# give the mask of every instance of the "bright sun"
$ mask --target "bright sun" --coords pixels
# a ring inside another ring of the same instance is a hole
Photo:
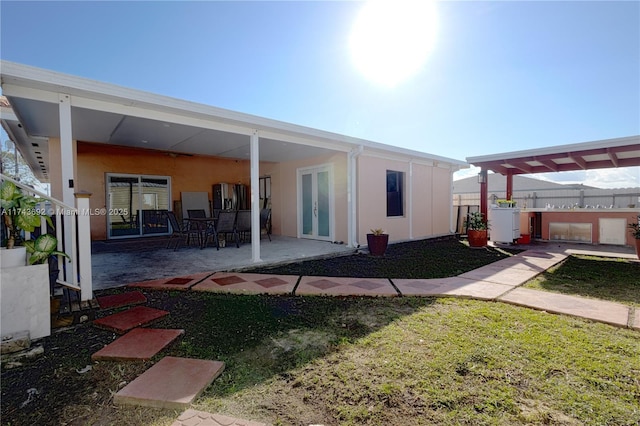
[[[350,37],[351,56],[357,68],[371,81],[390,87],[394,86],[418,72],[426,60],[435,43],[437,28],[437,14],[434,0],[370,0],[362,8],[354,23]]]

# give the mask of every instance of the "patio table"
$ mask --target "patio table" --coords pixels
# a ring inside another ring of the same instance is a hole
[[[206,242],[208,230],[215,229],[217,218],[211,217],[206,217],[204,218],[189,218],[185,219],[188,223],[191,229],[195,229],[200,232],[198,232],[199,243],[201,250],[206,246]]]

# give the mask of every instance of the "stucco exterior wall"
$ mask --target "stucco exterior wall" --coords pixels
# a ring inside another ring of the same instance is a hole
[[[600,218],[613,219],[617,218],[626,220],[626,224],[636,222],[640,214],[640,210],[627,209],[630,211],[600,210],[585,210],[549,211],[542,211],[541,218],[541,236],[543,240],[551,240],[550,229],[550,223],[578,223],[591,224],[591,235],[593,244],[598,244],[600,241]],[[635,241],[625,224],[625,245],[635,246]]]
[[[451,186],[451,171],[434,164],[411,162],[407,160],[389,159],[364,153],[357,158],[356,193],[355,202],[357,206],[357,243],[366,245],[366,234],[373,228],[381,228],[390,234],[390,241],[399,241],[448,234],[450,230]],[[212,185],[220,182],[250,184],[250,166],[248,160],[232,160],[203,156],[170,156],[164,152],[79,142],[77,146],[77,188],[91,192],[90,205],[92,210],[106,208],[105,180],[108,173],[167,176],[171,177],[171,205],[180,198],[181,191],[207,192],[211,200]],[[272,230],[274,234],[294,237],[298,237],[298,216],[297,177],[298,169],[326,165],[332,165],[334,212],[333,237],[334,241],[348,241],[348,228],[347,153],[336,152],[328,155],[294,161],[278,163],[261,162],[259,175],[271,177]],[[386,170],[404,172],[404,215],[399,217],[387,217]],[[107,239],[107,216],[91,216],[92,240]]]
[[[91,209],[107,208],[105,184],[106,173],[142,174],[165,176],[171,177],[171,205],[181,198],[179,193],[186,191],[207,192],[211,201],[212,185],[220,182],[250,184],[250,169],[249,162],[245,160],[229,160],[215,157],[197,156],[182,156],[172,157],[163,152],[79,142],[77,146],[77,181],[76,188],[94,193],[89,201]],[[93,240],[102,240],[107,238],[107,216],[91,216],[91,231]]]
[[[297,172],[299,168],[303,168],[331,164],[333,168],[334,196],[334,240],[347,242],[348,238],[347,181],[347,153],[336,153],[332,155],[322,156],[301,160],[261,166],[261,173],[264,168],[264,173],[270,175],[272,180],[272,211],[273,233],[297,238],[297,214],[298,210],[297,189]]]
[[[452,228],[451,221],[452,191],[452,183],[453,177],[450,169],[441,168],[436,166],[433,169],[432,191],[433,195],[433,203],[431,213],[431,218],[433,226],[431,235],[441,235],[450,233]]]
[[[388,159],[363,153],[358,159],[358,170],[357,174],[358,188],[357,198],[359,225],[357,234],[359,244],[366,244],[366,235],[372,229],[381,228],[388,233],[390,241],[398,241],[450,234],[451,200],[451,189],[452,177],[450,169],[437,167],[437,164],[422,163]],[[404,172],[404,216],[387,217],[386,170]]]

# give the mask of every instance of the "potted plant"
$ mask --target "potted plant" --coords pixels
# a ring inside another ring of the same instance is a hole
[[[636,222],[628,224],[631,233],[635,240],[635,248],[637,257],[640,259],[640,224],[639,222]],[[640,215],[639,218],[640,220]]]
[[[3,250],[2,263],[3,267],[24,266],[26,257],[26,249],[22,244],[22,232],[33,232],[41,223],[41,217],[45,217],[50,226],[53,226],[51,220],[48,216],[40,214],[37,208],[39,200],[29,195],[25,194],[11,181],[5,180],[0,187],[0,203],[2,218],[6,231],[6,241],[5,250]]]
[[[23,241],[23,232],[34,232],[41,224],[43,215],[47,223],[53,228],[51,218],[42,214],[38,209],[39,199],[25,193],[12,181],[4,180],[0,187],[0,194],[3,225],[6,229],[6,246],[2,253],[2,268],[0,268],[0,288],[2,296],[0,310],[0,334],[3,336],[27,330],[31,339],[35,339],[51,335],[50,314],[51,275],[48,260],[52,255],[66,255],[57,251],[57,238],[46,233],[46,229],[42,229],[43,233],[34,240]],[[17,265],[7,265],[6,261],[14,251],[19,253]],[[26,254],[27,250],[30,255],[27,267]]]
[[[471,247],[483,247],[487,245],[488,237],[489,223],[481,212],[473,212],[468,215],[466,222],[467,234],[469,245]]]
[[[371,233],[368,233],[367,236],[368,248],[371,255],[376,256],[381,256],[385,253],[388,243],[389,235],[384,233],[384,230],[380,229],[371,229]]]

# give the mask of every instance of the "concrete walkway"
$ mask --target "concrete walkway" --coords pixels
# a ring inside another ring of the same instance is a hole
[[[542,247],[533,246],[519,254],[451,278],[435,279],[340,278],[330,277],[256,274],[236,272],[204,272],[182,276],[132,283],[128,287],[151,289],[234,293],[243,294],[272,294],[350,296],[374,296],[395,297],[402,296],[461,297],[502,302],[558,314],[568,315],[640,331],[640,309],[618,303],[577,296],[573,296],[519,287],[542,272],[561,262],[573,253],[588,254],[635,259],[635,255],[624,250],[605,253],[601,247],[576,247],[547,245]],[[216,377],[224,366],[205,367],[216,370],[192,392],[188,401],[175,403],[155,396],[143,400],[137,393],[145,393],[144,389],[158,389],[156,382],[165,380],[166,373],[147,373],[139,378],[141,390],[127,390],[131,395],[118,394],[119,401],[159,407],[175,407],[188,406],[207,385]],[[187,409],[171,426],[204,424],[219,425],[262,425],[258,423]],[[176,362],[200,362],[196,360],[169,359]],[[179,378],[174,375],[172,381],[174,388]],[[118,300],[108,300],[114,304]],[[181,331],[173,331],[177,335]],[[120,359],[128,359],[122,355]]]

